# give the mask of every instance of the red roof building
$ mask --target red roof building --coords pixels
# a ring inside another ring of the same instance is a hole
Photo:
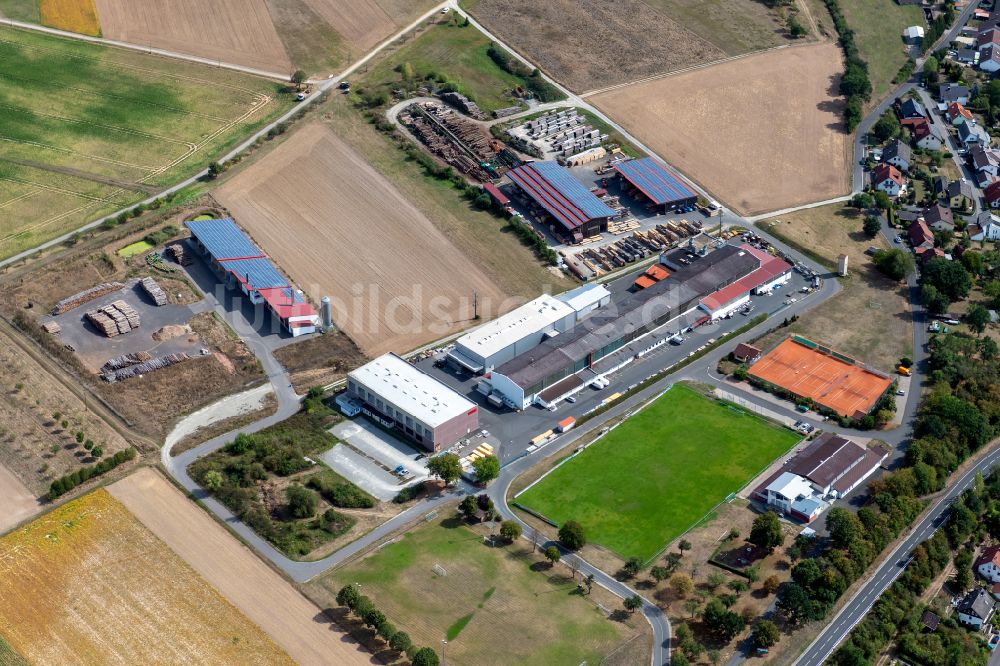
[[[908,231],[908,235],[912,245],[915,250],[919,250],[933,247],[935,243],[933,234],[923,218],[919,218],[910,225]]]
[[[987,186],[983,191],[985,200],[991,208],[997,208],[1000,204],[1000,181],[994,181]]]
[[[965,108],[960,102],[953,102],[948,105],[945,113],[950,123],[955,124],[959,122],[973,121],[974,119],[972,113]]]

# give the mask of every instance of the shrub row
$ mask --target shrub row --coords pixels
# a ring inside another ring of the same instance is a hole
[[[557,88],[542,77],[540,71],[536,68],[532,69],[515,58],[505,50],[492,42],[486,51],[489,56],[501,69],[521,79],[525,88],[534,94],[537,99],[543,103],[556,101],[563,99],[563,95]]]
[[[95,465],[82,467],[73,472],[53,481],[48,492],[48,499],[53,500],[67,493],[88,480],[104,474],[122,464],[135,458],[137,451],[133,448],[129,448],[116,453],[110,458],[101,461]]]
[[[321,473],[308,479],[307,486],[316,490],[329,502],[333,505],[340,508],[372,508],[375,504],[374,498],[352,483],[333,479],[328,475]]]
[[[409,635],[402,631],[397,630],[382,612],[377,609],[369,597],[361,594],[356,586],[348,584],[344,586],[337,594],[336,600],[339,605],[345,607],[354,614],[368,627],[375,630],[377,636],[383,640],[390,649],[408,656],[413,666],[438,666],[439,659],[435,651],[431,648],[419,648],[414,645]]]
[[[862,105],[870,99],[872,90],[867,63],[861,58],[854,40],[854,34],[842,12],[838,0],[823,0],[830,13],[839,37],[839,41],[845,57],[845,72],[841,80],[839,92],[847,98],[847,102],[844,113],[844,120],[848,133],[853,132],[862,119]]]

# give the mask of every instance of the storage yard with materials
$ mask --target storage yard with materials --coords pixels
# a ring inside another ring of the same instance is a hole
[[[0,153],[0,258],[9,256],[146,197],[200,169],[243,136],[291,106],[291,94],[281,93],[278,84],[220,69],[21,30],[5,30],[0,49],[0,74],[5,78],[4,140]]]
[[[572,519],[583,525],[590,541],[609,549],[623,559],[635,556],[645,561],[692,526],[731,493],[735,493],[794,444],[800,436],[732,405],[707,398],[686,386],[678,384],[513,499],[560,525]]]
[[[742,214],[765,212],[842,195],[848,191],[848,138],[841,121],[841,100],[837,95],[837,82],[842,70],[840,50],[835,43],[820,43],[767,52],[706,68],[633,84],[587,98],[675,167]],[[796,146],[816,147],[810,151],[796,150]]]

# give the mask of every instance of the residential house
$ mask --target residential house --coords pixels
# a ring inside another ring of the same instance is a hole
[[[935,241],[933,233],[922,218],[919,218],[912,223],[908,229],[908,234],[911,244],[915,251],[919,251],[925,249],[934,247]]]
[[[948,258],[948,255],[940,248],[935,247],[933,248],[925,248],[916,252],[916,255],[922,266],[931,260],[937,258]]]
[[[930,632],[934,632],[940,623],[940,617],[930,610],[926,610],[923,614],[920,621],[926,631]]]
[[[995,545],[984,549],[973,565],[975,572],[983,578],[992,583],[1000,583],[1000,546]]]
[[[739,343],[732,353],[735,360],[741,363],[752,363],[759,359],[763,352],[758,348],[752,345],[745,343]]]
[[[920,218],[920,211],[901,209],[896,212],[896,219],[899,221],[908,225]]]
[[[1000,208],[1000,181],[994,181],[987,186],[983,191],[984,199],[990,208]]]
[[[971,147],[969,151],[969,161],[976,174],[977,186],[984,187],[988,185],[996,178],[1000,169],[1000,153],[987,147],[977,145]]]
[[[976,45],[979,50],[982,51],[995,45],[1000,45],[1000,29],[995,25],[988,25],[980,29],[976,37]]]
[[[943,140],[935,126],[924,119],[912,123],[911,128],[911,132],[917,146],[925,150],[940,150],[944,144]]]
[[[920,102],[912,98],[904,100],[900,105],[898,112],[902,124],[911,124],[906,121],[918,121],[927,119],[927,112]]]
[[[946,194],[948,201],[948,207],[956,209],[963,209],[971,202],[975,200],[975,193],[971,184],[964,178],[950,182],[947,187]]]
[[[954,221],[952,211],[948,208],[938,203],[927,207],[923,211],[922,216],[928,227],[935,231],[954,231]]]
[[[948,183],[945,177],[940,175],[932,177],[932,187],[934,195],[939,198],[945,197],[947,194]]]
[[[960,102],[952,102],[946,107],[945,116],[952,125],[958,125],[967,122],[974,122],[974,118],[971,112],[966,109]]]
[[[890,196],[895,197],[899,195],[905,188],[905,181],[900,171],[895,167],[891,165],[883,163],[876,165],[872,173],[872,185],[878,190],[884,192]]]
[[[1000,70],[1000,45],[995,44],[992,44],[980,50],[980,57],[978,65],[979,69],[990,73],[994,73]],[[992,30],[995,32],[1000,32],[995,29]]]
[[[912,150],[909,145],[895,138],[885,146],[882,152],[882,163],[890,164],[903,171],[907,171],[912,157]]]
[[[939,88],[939,96],[942,102],[946,104],[953,102],[958,102],[964,105],[968,103],[970,91],[968,87],[952,83],[944,83]]]
[[[955,58],[955,60],[963,64],[974,66],[978,64],[980,55],[978,49],[966,47],[958,49]]]
[[[909,26],[903,30],[903,39],[907,44],[916,45],[922,42],[924,35],[924,29],[920,26]]]
[[[995,241],[1000,240],[1000,219],[986,211],[981,211],[968,226],[967,230],[970,240],[977,241]]]
[[[981,127],[974,123],[966,122],[957,126],[959,138],[963,144],[970,147],[977,144],[988,146],[991,140],[989,134]]]
[[[965,596],[959,604],[957,609],[959,622],[975,629],[979,630],[988,622],[994,612],[994,601],[988,592],[982,588],[978,588]]]

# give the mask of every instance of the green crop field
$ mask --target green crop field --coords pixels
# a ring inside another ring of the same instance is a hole
[[[486,53],[491,42],[472,25],[461,27],[451,23],[444,23],[433,26],[377,64],[363,78],[362,82],[366,87],[390,89],[400,87],[402,79],[396,68],[405,63],[409,64],[417,76],[424,77],[435,73],[457,84],[459,91],[473,99],[487,115],[495,109],[511,106],[514,102],[504,92],[523,84],[523,80],[501,69]]]
[[[907,59],[906,46],[902,40],[903,28],[914,25],[927,27],[921,7],[912,5],[902,6],[891,0],[839,0],[850,28],[854,31],[856,42],[863,58],[867,61],[873,89],[872,98],[874,102],[886,96],[890,89],[892,80]]]
[[[215,68],[4,27],[0,37],[0,259],[29,248],[146,197],[196,172],[292,105],[291,95],[281,92],[280,84]]]
[[[357,584],[398,629],[408,632],[415,644],[441,648],[441,639],[448,639],[447,663],[470,665],[510,664],[547,666],[553,664],[601,664],[602,658],[621,644],[644,620],[638,615],[623,622],[609,620],[595,604],[601,592],[596,588],[590,598],[575,592],[580,579],[572,580],[570,570],[537,565],[544,559],[523,540],[497,549],[484,544],[481,536],[452,517],[421,524],[397,541],[306,586],[308,594],[322,606],[330,605],[338,590],[345,584]]]
[[[685,385],[678,385],[517,497],[516,501],[559,524],[572,519],[582,524],[590,541],[600,544],[624,558],[637,557],[645,562],[710,511],[715,505],[739,489],[800,439],[798,435],[734,406],[708,399]]]

